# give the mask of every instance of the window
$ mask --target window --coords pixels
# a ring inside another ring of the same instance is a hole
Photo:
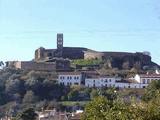
[[[79,79],[79,77],[76,78]]]
[[[145,79],[144,78],[142,82],[143,82],[144,85],[145,83]]]
[[[71,75],[70,77],[70,81],[72,79]]]
[[[147,82],[148,85],[150,83],[150,79],[148,79]]]
[[[75,80],[78,78],[74,77]]]
[[[62,85],[64,85],[64,82],[59,83]]]
[[[109,82],[111,82],[111,79],[109,79]]]
[[[66,78],[69,79],[69,76]]]
[[[108,82],[107,78],[105,81],[106,82]]]

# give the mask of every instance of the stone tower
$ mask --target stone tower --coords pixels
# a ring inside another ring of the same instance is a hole
[[[63,34],[59,33],[58,35],[57,33],[57,49],[61,50],[62,48],[63,50]]]
[[[42,47],[38,48],[35,52],[35,60],[37,61],[45,59],[44,52],[45,52],[45,48]]]
[[[57,36],[57,47],[58,57],[62,57],[63,51],[63,34],[62,33],[58,33]]]

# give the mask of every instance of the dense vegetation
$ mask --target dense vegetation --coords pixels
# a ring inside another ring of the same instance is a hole
[[[61,111],[70,111],[73,106],[77,108],[84,108],[86,113],[82,116],[82,120],[112,120],[114,117],[118,120],[122,120],[135,119],[139,118],[139,120],[158,120],[160,115],[159,113],[160,99],[159,92],[160,94],[160,82],[156,81],[152,82],[145,91],[145,93],[141,101],[141,94],[138,94],[139,90],[123,90],[123,91],[113,88],[104,88],[100,89],[79,87],[80,86],[67,87],[60,85],[56,82],[56,76],[57,76],[55,72],[43,72],[27,71],[11,69],[4,69],[0,71],[0,117],[7,115],[14,116],[16,120],[26,117],[22,119],[28,119],[26,114],[31,117],[30,114],[32,114],[33,120],[36,116],[35,111],[41,111],[41,109],[49,109],[56,108]]]
[[[72,64],[77,65],[87,66],[92,65],[98,65],[103,63],[104,62],[100,59],[90,59],[86,60],[82,59],[76,59],[78,60],[74,60],[73,59]]]
[[[42,107],[44,109],[48,109],[57,108],[57,110],[61,110],[61,111],[65,110],[69,111],[72,110],[71,107],[76,106],[82,108],[84,107],[86,103],[95,97],[102,95],[106,96],[107,98],[111,100],[115,97],[114,92],[114,88],[110,89],[104,88],[106,89],[93,89],[76,86],[70,87],[66,87],[62,85],[59,85],[56,80],[56,73],[52,72],[42,72],[28,71],[9,69],[5,69],[0,71],[0,117],[5,115],[16,116],[19,112],[24,110],[28,108],[33,108],[37,111],[41,111]]]
[[[110,100],[108,99],[104,96],[103,95],[95,98],[89,103],[86,105],[84,114],[82,116],[82,120],[160,120],[160,93],[160,82],[158,81],[154,81],[146,90],[144,97],[143,95],[143,100],[138,100],[134,99],[130,101],[127,100],[126,102],[122,97],[118,97],[117,95],[116,99]]]
[[[0,116],[7,114],[15,116],[18,112],[28,107],[32,107],[36,109],[36,110],[40,110],[43,107],[53,107],[59,104],[55,101],[60,101],[61,99],[66,97],[63,95],[67,95],[69,92],[70,88],[62,86],[56,83],[57,82],[53,79],[54,80],[49,79],[54,77],[51,75],[55,75],[55,73],[38,72],[30,71],[25,71],[10,69],[0,70],[0,112]]]

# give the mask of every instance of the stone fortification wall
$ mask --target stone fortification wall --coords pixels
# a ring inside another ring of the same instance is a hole
[[[98,52],[84,52],[84,59],[102,59],[104,57],[104,53]]]
[[[46,62],[41,63],[37,63],[32,61],[18,61],[14,63],[15,68],[19,69],[28,70],[44,71],[52,71],[56,70],[56,64],[54,63],[46,63],[48,62],[44,63]]]

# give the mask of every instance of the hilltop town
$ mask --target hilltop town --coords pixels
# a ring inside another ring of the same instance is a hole
[[[92,87],[105,87],[128,88],[146,88],[150,82],[154,79],[159,80],[160,76],[159,74],[146,74],[146,70],[156,69],[160,66],[151,61],[151,57],[149,52],[138,52],[134,53],[120,52],[100,52],[92,50],[87,48],[77,47],[64,47],[63,43],[64,43],[63,33],[59,33],[61,34],[57,34],[57,49],[48,49],[41,47],[35,50],[35,57],[33,61],[14,61],[6,62],[6,67],[24,70],[45,71],[51,72],[55,71],[57,74],[56,78],[58,83],[67,86],[77,85],[81,86]],[[109,72],[115,69],[118,71],[123,70],[128,70],[128,75],[131,71],[132,74],[127,76],[114,72],[109,75]],[[102,71],[102,69],[107,69],[107,70]]]
[[[85,105],[94,98],[98,96],[105,96],[108,100],[113,100],[120,96],[128,102],[131,101],[130,95],[136,97],[136,101],[140,100],[145,93],[145,89],[154,81],[160,81],[159,65],[153,62],[149,52],[138,52],[134,53],[122,52],[101,52],[93,50],[87,48],[77,47],[64,47],[63,43],[64,43],[63,33],[59,33],[61,34],[57,34],[57,49],[48,49],[41,47],[35,50],[35,55],[33,61],[10,61],[6,62],[6,66],[0,71],[1,81],[0,87],[2,90],[0,93],[0,98],[4,99],[0,103],[0,117],[4,120],[8,120],[8,119],[16,116],[19,111],[30,106],[36,111],[40,120],[47,120],[51,117],[53,119],[61,120],[60,118],[72,120],[80,120],[80,116],[83,112]]]
[[[0,91],[0,120],[160,120],[160,32],[160,0],[0,0]]]
[[[52,71],[54,70],[59,71],[71,71],[71,61],[80,60],[101,60],[105,62],[106,67],[110,68],[125,69],[130,69],[136,67],[142,70],[150,69],[159,68],[159,65],[153,62],[152,63],[151,57],[149,52],[138,52],[134,53],[122,52],[101,52],[93,50],[87,48],[77,47],[64,47],[63,43],[63,34],[57,34],[57,48],[55,49],[48,49],[41,47],[36,50],[35,51],[35,55],[33,60],[31,61],[10,61],[6,62],[6,66],[9,67],[13,67],[17,69],[32,70]],[[76,64],[78,68],[78,66],[82,68],[83,67],[97,67],[100,65],[91,64],[87,66],[78,64]],[[76,70],[76,69],[77,68],[73,69]]]

